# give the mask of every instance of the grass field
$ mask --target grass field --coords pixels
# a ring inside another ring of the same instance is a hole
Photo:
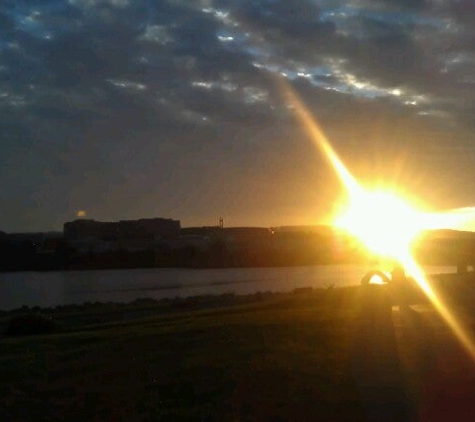
[[[51,335],[3,338],[0,345],[0,420],[75,420],[251,421],[362,420],[362,412],[350,367],[352,333],[357,305],[355,289],[337,289],[292,294],[256,295],[219,307],[216,301],[193,310],[167,305],[136,305],[132,307],[136,315],[141,310],[146,317],[115,322],[112,316],[107,323],[91,324],[94,315],[105,314],[105,309],[89,307],[89,319],[80,320],[84,310],[49,312],[63,323],[63,332]],[[131,308],[110,306],[117,317]]]
[[[436,420],[464,409],[465,415],[475,418],[475,366],[457,342],[453,334],[417,289],[408,295],[419,304],[404,314],[391,305],[389,290],[384,285],[323,290],[302,290],[291,293],[261,293],[245,296],[223,295],[159,301],[139,300],[129,304],[86,304],[47,309],[23,309],[0,314],[2,331],[21,314],[35,315],[39,313],[55,322],[56,332],[47,335],[3,336],[0,341],[0,421],[122,421],[282,421]],[[472,337],[475,296],[472,275],[465,277],[445,276],[439,278],[440,291]]]

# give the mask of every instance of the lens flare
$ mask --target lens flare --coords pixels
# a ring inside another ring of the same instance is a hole
[[[401,257],[401,262],[406,269],[406,270],[414,279],[442,318],[450,328],[456,337],[474,361],[475,361],[475,344],[473,339],[467,334],[468,330],[460,323],[439,296],[437,295],[426,279],[423,272],[412,257],[408,251],[404,256]]]
[[[466,330],[436,293],[426,279],[422,271],[410,253],[410,245],[415,236],[422,230],[441,228],[463,229],[475,221],[475,208],[465,208],[448,211],[444,213],[431,213],[419,211],[394,192],[365,190],[355,179],[335,152],[318,123],[287,82],[281,79],[282,88],[287,101],[300,123],[312,140],[315,146],[323,155],[335,171],[347,192],[348,198],[348,207],[336,220],[336,224],[346,229],[361,239],[371,251],[396,259],[405,267],[407,274],[413,277],[439,314],[471,357],[475,362],[475,343]]]
[[[414,208],[391,192],[375,191],[350,192],[350,204],[347,210],[335,220],[335,225],[348,231],[362,240],[371,252],[397,259],[407,250],[408,246],[420,231],[423,221],[421,216]]]

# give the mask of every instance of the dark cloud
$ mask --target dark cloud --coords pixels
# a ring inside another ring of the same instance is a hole
[[[389,6],[393,7],[397,9],[410,9],[423,10],[431,7],[433,2],[430,0],[375,0],[377,1],[372,3],[379,3],[382,7]]]
[[[0,27],[2,31],[2,33],[7,33],[8,31],[12,31],[14,28],[14,22],[7,14],[0,12]]]
[[[270,1],[262,1],[258,2],[249,0],[241,2],[233,2],[230,8],[236,15],[238,19],[251,26],[259,28],[259,30],[269,34],[278,33],[284,36],[294,38],[305,38],[322,37],[333,33],[334,27],[330,22],[320,22],[320,10],[315,3],[307,0],[300,0],[290,3],[284,0]]]

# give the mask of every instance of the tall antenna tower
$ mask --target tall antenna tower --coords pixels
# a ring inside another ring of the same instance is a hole
[[[222,230],[224,227],[224,221],[223,217],[220,217],[219,220],[219,226]]]

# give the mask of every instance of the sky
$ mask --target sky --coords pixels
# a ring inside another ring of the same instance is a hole
[[[312,112],[347,167],[365,186],[395,186],[406,195],[435,210],[475,205],[475,2],[468,0],[292,0],[2,0],[0,4],[0,230],[8,232],[61,230],[63,223],[81,216],[102,221],[158,217],[175,218],[184,226],[217,224],[221,216],[227,226],[271,226],[328,223],[344,194],[341,183],[299,125],[282,91],[282,80],[289,84]]]

